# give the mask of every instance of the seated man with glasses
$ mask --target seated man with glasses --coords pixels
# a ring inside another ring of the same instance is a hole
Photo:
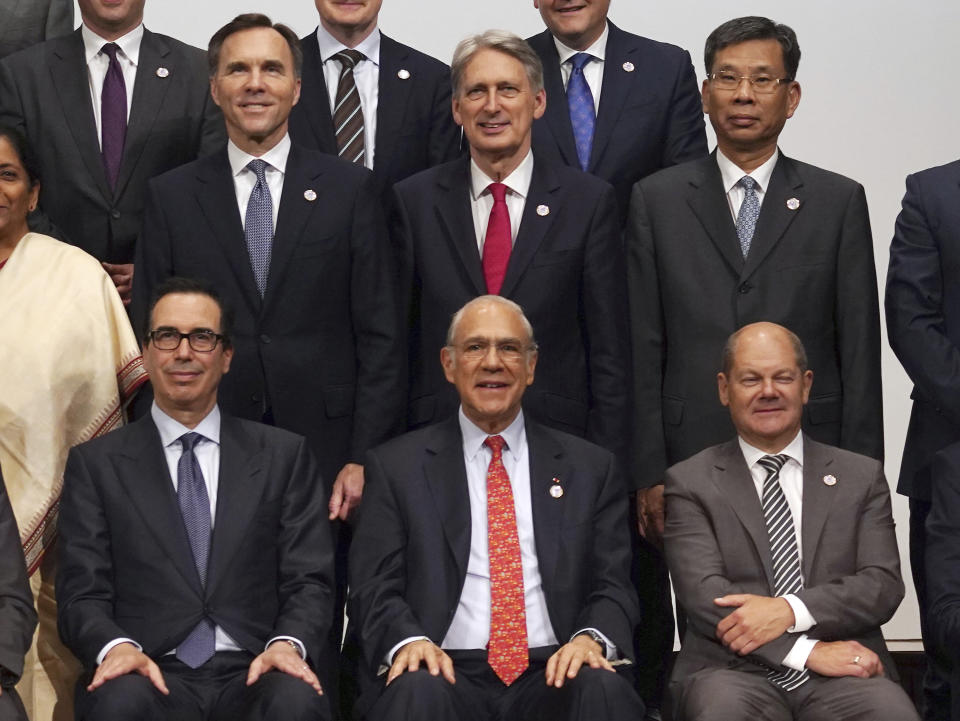
[[[318,667],[320,651],[332,618],[332,546],[319,467],[304,439],[286,431],[220,414],[216,390],[232,361],[231,318],[214,291],[197,281],[173,277],[157,286],[144,335],[143,359],[155,391],[150,413],[131,425],[71,449],[66,468],[60,517],[61,551],[57,590],[60,636],[88,671],[78,692],[77,719],[115,721],[237,719],[330,719],[330,712],[318,678],[330,670]]]

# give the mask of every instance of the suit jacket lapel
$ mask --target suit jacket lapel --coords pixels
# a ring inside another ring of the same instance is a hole
[[[724,192],[721,174],[714,154],[693,164],[691,180],[692,191],[688,202],[691,208],[700,221],[704,230],[735,274],[740,275],[744,266],[744,260],[726,196]]]
[[[572,487],[576,480],[572,475],[569,463],[565,460],[562,446],[542,428],[534,423],[526,421],[526,431],[528,443],[530,486],[537,559],[544,587],[552,587],[559,556],[563,514],[570,498],[576,498],[576,489]],[[558,479],[568,492],[558,498],[553,497],[549,490],[554,484],[553,479]]]
[[[633,74],[644,71],[639,65],[633,41],[608,20],[609,30],[600,99],[589,166],[589,171],[594,172],[613,134],[614,129],[619,121],[622,109],[635,79]],[[630,61],[636,70],[629,72],[623,68]]]
[[[435,209],[448,241],[454,248],[464,267],[477,295],[486,294],[486,282],[483,275],[481,260],[477,244],[470,202],[470,158],[466,157],[457,162],[447,164],[437,178],[438,190]]]
[[[464,460],[462,439],[456,415],[435,427],[433,436],[427,443],[424,461],[424,472],[428,486],[432,494],[450,551],[455,559],[460,580],[465,578],[470,551],[471,525],[469,493]]]
[[[775,166],[768,189],[765,194],[760,213],[742,274],[742,280],[748,278],[762,263],[767,256],[783,237],[788,227],[798,215],[804,211],[804,202],[803,183],[796,171],[793,161],[781,154]],[[798,209],[790,209],[787,204],[788,199],[797,199],[799,203]]]
[[[802,563],[805,582],[810,583],[818,546],[829,511],[836,498],[836,486],[827,486],[822,479],[830,473],[835,461],[828,447],[811,442],[804,436],[803,490],[801,535],[802,543]],[[844,479],[839,479],[838,483],[842,483]]]
[[[401,79],[398,75],[408,55],[408,51],[391,39],[381,33],[380,64],[378,86],[378,101],[374,164],[379,175],[383,175],[390,166],[392,160],[391,153],[398,147],[398,139],[414,84],[421,80],[414,74],[408,74],[406,79]]]
[[[560,61],[552,35],[547,29],[539,37],[544,46],[544,82],[548,100],[547,108],[544,117],[537,122],[546,122],[549,126],[565,164],[580,168],[566,100],[566,93],[560,68]]]
[[[500,294],[508,298],[537,251],[553,221],[554,215],[539,216],[537,209],[541,205],[549,208],[560,187],[559,182],[549,166],[535,160],[531,182],[516,240],[510,256]]]
[[[168,557],[173,565],[198,595],[202,595],[200,580],[196,567],[158,431],[151,418],[148,414],[131,426],[131,439],[115,458],[118,468],[118,478],[126,487],[131,504],[138,510],[145,526]]]
[[[49,44],[48,59],[52,79],[65,121],[86,167],[102,196],[109,202],[113,195],[107,183],[94,116],[84,47],[80,30]]]
[[[229,568],[232,557],[243,545],[242,539],[260,503],[266,481],[265,456],[263,449],[254,447],[252,440],[243,432],[239,422],[234,418],[223,414],[221,425],[219,481],[215,524],[212,537],[207,576],[207,596],[211,595],[221,578],[221,573]]]
[[[337,155],[336,142],[329,102],[329,88],[327,87],[316,32],[303,39],[302,43],[304,58],[304,73],[315,80],[310,87],[305,87],[299,101],[303,106],[314,137],[321,152]]]
[[[164,39],[145,29],[142,41],[121,165],[115,191],[117,198],[121,195],[132,174],[163,105],[163,101],[172,82],[171,77],[159,77],[155,71],[169,61],[170,48]],[[166,66],[172,76],[184,68]]]

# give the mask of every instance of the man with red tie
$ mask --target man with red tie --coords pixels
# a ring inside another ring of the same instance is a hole
[[[400,718],[410,721],[513,719],[642,719],[643,703],[612,665],[632,657],[632,630],[638,615],[636,598],[629,580],[628,500],[612,454],[593,444],[526,419],[520,401],[533,381],[539,353],[529,321],[515,302],[490,294],[471,300],[454,315],[441,356],[444,375],[460,395],[460,412],[436,425],[407,434],[371,451],[366,458],[367,490],[351,552],[350,617],[356,619],[368,675],[357,716],[372,721]]]
[[[451,416],[458,405],[454,388],[444,383],[435,349],[442,345],[450,316],[470,299],[490,292],[520,303],[537,328],[544,359],[523,406],[539,422],[591,440],[622,458],[625,454],[629,353],[627,339],[625,280],[614,192],[606,182],[531,152],[531,133],[534,120],[543,114],[547,102],[540,59],[520,37],[503,31],[488,31],[460,42],[452,61],[453,116],[469,144],[471,155],[427,170],[395,185],[393,229],[404,263],[404,287],[408,294],[410,329],[408,424],[413,429]]]

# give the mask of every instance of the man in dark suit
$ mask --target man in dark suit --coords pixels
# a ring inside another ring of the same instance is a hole
[[[24,657],[30,646],[37,623],[37,616],[33,603],[33,596],[29,586],[17,523],[0,472],[0,721],[27,721],[27,715],[14,686],[23,671]]]
[[[801,340],[787,329],[772,323],[755,323],[732,334],[723,351],[722,371],[716,375],[721,404],[727,406],[738,438],[707,449],[667,470],[665,548],[679,603],[690,620],[670,683],[676,720],[729,721],[763,719],[907,721],[918,718],[912,704],[895,679],[895,671],[879,627],[892,616],[904,594],[888,488],[880,461],[816,442],[801,431],[802,410],[810,397],[813,378]]]
[[[547,29],[527,40],[543,61],[546,92],[550,100],[543,117],[534,124],[533,147],[538,156],[588,171],[612,184],[616,192],[621,224],[625,223],[631,188],[638,180],[660,169],[706,155],[708,151],[696,76],[688,51],[626,32],[607,20],[610,0],[583,0],[574,4],[566,0],[534,0]]]
[[[460,134],[450,115],[450,80],[448,67],[439,61],[382,34],[376,25],[382,0],[362,0],[350,4],[331,0],[316,0],[320,23],[315,32],[302,39],[304,57],[301,100],[291,113],[290,133],[294,142],[305,147],[340,156],[373,170],[378,191],[385,196],[396,182],[427,168],[451,160],[458,155]],[[348,124],[349,132],[337,130],[341,126],[340,101],[346,96],[343,114],[351,102],[358,103],[360,135],[356,137],[356,125]]]
[[[83,23],[76,32],[38,45],[0,61],[0,122],[16,127],[26,134],[39,158],[44,181],[39,200],[40,217],[31,218],[31,227],[77,245],[101,261],[127,304],[130,300],[135,248],[141,224],[147,181],[220,146],[224,137],[222,116],[209,97],[202,52],[169,37],[150,32],[142,26],[144,0],[80,0]]]
[[[351,557],[351,617],[357,620],[369,683],[359,709],[369,721],[384,719],[482,721],[489,719],[641,719],[643,704],[611,664],[631,656],[631,631],[637,620],[636,600],[628,578],[627,502],[612,454],[592,444],[533,422],[521,410],[521,399],[534,378],[538,352],[530,324],[517,304],[498,296],[482,296],[469,302],[454,315],[441,356],[445,378],[455,386],[461,401],[459,414],[384,444],[368,454],[369,491],[361,513]]]
[[[903,453],[897,491],[910,499],[910,555],[928,667],[924,680],[924,718],[933,721],[947,717],[951,703],[947,675],[950,662],[932,642],[924,559],[926,540],[925,524],[931,511],[931,466],[936,452],[960,440],[960,396],[956,379],[960,355],[960,286],[951,280],[960,262],[960,213],[957,202],[960,179],[960,160],[907,177],[906,192],[890,249],[885,306],[889,343],[914,384],[912,409]]]
[[[0,58],[48,39],[69,33],[73,29],[74,15],[74,0],[0,0],[0,15],[4,20],[0,30]]]
[[[329,719],[329,708],[318,680],[320,653],[332,614],[332,551],[319,468],[305,440],[288,432],[220,414],[217,388],[233,359],[230,318],[214,291],[200,282],[174,278],[158,287],[144,335],[144,361],[155,390],[150,415],[118,431],[71,449],[67,464],[60,518],[60,562],[57,581],[58,623],[61,637],[92,675],[78,691],[77,718],[86,720]]]
[[[522,305],[537,327],[544,356],[536,382],[524,399],[525,409],[540,422],[589,439],[621,456],[626,456],[627,359],[625,287],[613,192],[605,182],[531,153],[531,125],[543,112],[546,102],[539,59],[521,38],[503,31],[489,31],[459,43],[453,61],[453,113],[470,146],[470,157],[435,167],[398,184],[395,191],[396,216],[391,224],[405,260],[403,287],[409,292],[410,372],[408,423],[414,428],[449,417],[457,407],[456,392],[442,381],[440,363],[433,350],[442,345],[449,317],[469,299],[487,293],[504,295]]]

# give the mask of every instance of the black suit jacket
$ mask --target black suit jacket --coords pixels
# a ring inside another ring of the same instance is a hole
[[[0,61],[0,122],[18,127],[29,139],[40,161],[42,181],[39,205],[42,215],[31,219],[31,228],[77,245],[101,261],[117,263],[133,262],[148,180],[223,145],[225,134],[222,116],[210,96],[205,53],[169,37],[144,30],[122,161],[115,190],[109,189],[94,120],[82,38],[79,29],[70,35],[50,40]],[[161,67],[168,71],[163,78],[158,72]]]
[[[258,421],[269,407],[276,425],[306,436],[320,461],[323,478],[331,484],[344,463],[361,461],[364,451],[394,434],[402,417],[404,359],[393,262],[370,172],[330,156],[293,147],[287,162],[265,297],[260,297],[250,263],[226,150],[182,167],[155,180],[150,186],[134,286],[134,318],[142,329],[150,296],[155,285],[171,275],[205,278],[217,288],[235,314],[234,359],[219,388],[219,403],[227,412]]]
[[[960,160],[909,176],[890,251],[886,290],[885,307],[889,342],[913,383],[913,407],[902,459],[898,492],[923,501],[931,499],[931,463],[937,451],[960,440],[960,285],[955,280],[960,273]]]
[[[459,422],[456,416],[435,425],[409,433],[369,452],[365,467],[367,486],[351,550],[350,617],[357,620],[361,647],[370,675],[374,675],[390,649],[405,638],[424,635],[439,645],[443,641],[458,605],[467,570],[471,533],[470,505]],[[610,453],[586,441],[526,420],[525,424],[528,444],[533,518],[539,568],[551,623],[557,639],[564,644],[576,631],[594,627],[607,636],[625,656],[632,656],[632,630],[640,614],[629,578],[629,548],[626,493]],[[565,490],[559,499],[548,493],[556,478]]]
[[[105,436],[73,448],[68,455],[59,524],[60,535],[57,585],[58,623],[61,639],[88,669],[96,667],[96,657],[106,643],[121,636],[140,642],[146,655],[156,658],[176,647],[205,615],[252,655],[262,653],[266,641],[279,634],[299,638],[316,667],[332,615],[332,549],[323,486],[315,460],[301,438],[285,431],[223,415],[221,424],[219,487],[205,589],[201,586],[158,432],[150,416]]]
[[[852,180],[780,155],[765,195],[748,258],[744,261],[715,156],[667,169],[640,182],[634,190],[627,230],[629,287],[634,361],[635,415],[635,477],[642,487],[659,483],[666,467],[734,434],[728,411],[719,403],[716,380],[722,348],[728,335],[749,322],[774,321],[794,331],[804,343],[815,381],[803,418],[804,430],[814,439],[882,459],[883,437],[877,286],[868,213],[863,188]]]
[[[524,396],[524,408],[541,422],[587,438],[623,457],[625,453],[628,394],[628,353],[625,289],[621,247],[612,189],[597,178],[535,156],[533,175],[521,222],[500,294],[520,304],[531,322],[540,350],[535,381]],[[451,316],[470,299],[487,293],[470,205],[470,159],[463,158],[423,172],[395,186],[395,216],[390,225],[404,259],[404,287],[412,293],[409,302],[410,371],[408,422],[413,428],[450,416],[459,405],[455,389],[445,381],[439,357]]]
[[[381,33],[381,41],[374,165],[373,169],[378,192],[385,195],[395,183],[420,171],[455,158],[459,154],[460,129],[452,119],[450,70],[447,65],[423,53],[395,41]],[[300,102],[293,108],[290,119],[290,133],[295,143],[336,156],[337,148],[318,40],[315,32],[302,39],[304,61]],[[408,71],[405,78],[399,75],[402,70]]]
[[[608,21],[609,30],[599,107],[588,171],[614,185],[622,224],[625,220],[632,186],[640,179],[662,168],[706,155],[708,151],[701,99],[694,69],[688,52],[675,46],[627,33]],[[527,40],[543,62],[548,103],[544,117],[534,122],[533,145],[538,156],[555,160],[580,169],[556,46],[549,29]]]
[[[0,5],[0,14],[3,18],[3,23],[0,27],[0,58],[50,38],[69,33],[73,30],[74,9],[72,0],[1,0]]]
[[[37,621],[33,597],[29,584],[17,523],[0,473],[0,670],[0,681],[4,694],[18,680],[23,670],[24,656],[30,647]]]

